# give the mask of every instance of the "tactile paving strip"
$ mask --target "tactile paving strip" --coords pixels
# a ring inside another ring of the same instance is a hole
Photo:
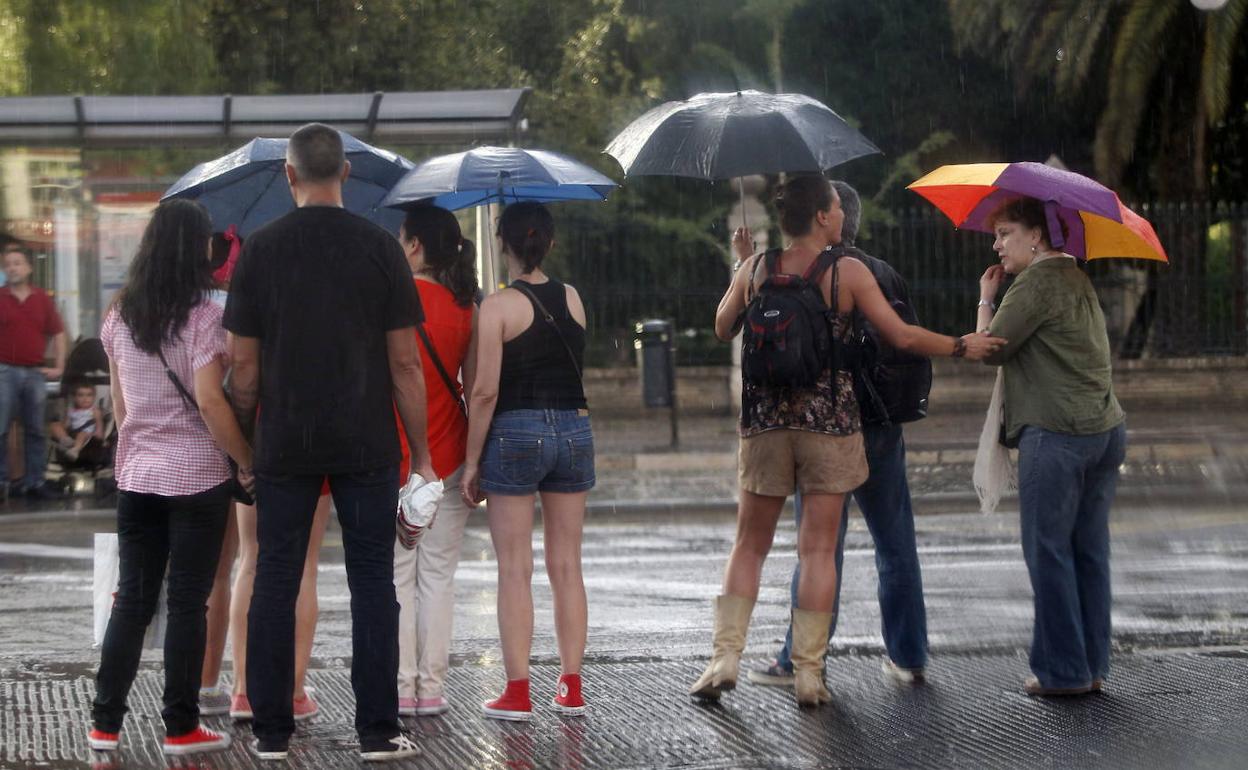
[[[941,656],[933,660],[928,685],[912,688],[894,684],[879,672],[879,658],[847,656],[830,659],[827,678],[835,703],[817,710],[798,710],[789,689],[756,686],[744,681],[718,705],[699,705],[684,695],[704,661],[602,662],[586,667],[586,694],[592,709],[586,719],[561,718],[548,706],[558,672],[553,666],[534,666],[532,675],[536,717],[528,724],[492,722],[481,717],[478,705],[503,685],[501,668],[463,665],[453,668],[447,685],[453,710],[441,718],[404,719],[405,726],[424,747],[424,756],[393,768],[562,768],[892,768],[909,767],[1112,768],[1157,767],[1243,768],[1248,765],[1248,654],[1175,654],[1117,656],[1105,694],[1078,698],[1033,700],[1020,692],[1026,661],[1017,655]],[[249,768],[261,766],[246,750],[250,731],[223,718],[207,718],[205,723],[230,730],[237,740],[228,752],[167,762],[160,753],[159,670],[144,668],[132,692],[121,752],[114,755],[91,753],[85,739],[93,682],[77,668],[0,679],[0,766],[7,768]],[[352,725],[352,699],[348,670],[324,669],[310,673],[322,711],[313,722],[298,727],[287,768],[335,768],[360,766]]]

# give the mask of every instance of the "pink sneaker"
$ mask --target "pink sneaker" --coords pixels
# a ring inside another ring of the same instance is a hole
[[[180,755],[203,752],[225,750],[231,745],[230,735],[221,733],[200,726],[191,732],[180,736],[166,736],[163,745],[163,752],[168,755]]]
[[[248,698],[245,694],[233,696],[230,707],[229,714],[232,719],[239,720],[249,720],[253,719],[253,713]]]
[[[293,719],[297,722],[309,720],[313,718],[319,711],[319,706],[307,693],[301,698],[297,697],[293,699]]]
[[[417,716],[417,699],[413,698],[400,697],[398,702],[399,704],[398,712],[400,716]]]
[[[443,696],[437,696],[428,698],[419,698],[416,702],[415,713],[420,716],[434,716],[443,714],[450,710],[450,705],[448,700]]]

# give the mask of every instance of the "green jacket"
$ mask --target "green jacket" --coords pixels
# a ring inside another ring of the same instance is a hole
[[[1004,411],[1006,443],[1014,446],[1023,427],[1030,425],[1065,434],[1086,435],[1104,432],[1124,421],[1124,414],[1113,392],[1111,358],[1103,313],[1091,281],[1071,258],[1057,257],[1034,263],[1018,275],[989,326],[990,334],[1008,339],[1006,347],[984,360],[991,365],[1001,365],[1004,373]]]

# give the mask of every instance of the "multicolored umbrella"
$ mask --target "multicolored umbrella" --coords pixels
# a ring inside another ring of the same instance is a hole
[[[945,165],[907,186],[934,204],[960,228],[991,232],[986,219],[1000,206],[1011,199],[1026,196],[1045,202],[1052,245],[1072,255],[1087,259],[1110,258],[1135,258],[1168,262],[1168,258],[1151,224],[1125,206],[1112,190],[1085,176],[1034,162]],[[1065,225],[1065,237],[1059,223]]]

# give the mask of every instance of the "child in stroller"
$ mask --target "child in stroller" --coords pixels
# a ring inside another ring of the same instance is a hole
[[[78,468],[94,469],[107,464],[107,453],[103,411],[96,402],[96,387],[86,381],[79,381],[66,388],[69,393],[69,398],[64,411],[64,419],[54,419],[49,426],[49,433],[53,440],[62,465],[68,470]]]

